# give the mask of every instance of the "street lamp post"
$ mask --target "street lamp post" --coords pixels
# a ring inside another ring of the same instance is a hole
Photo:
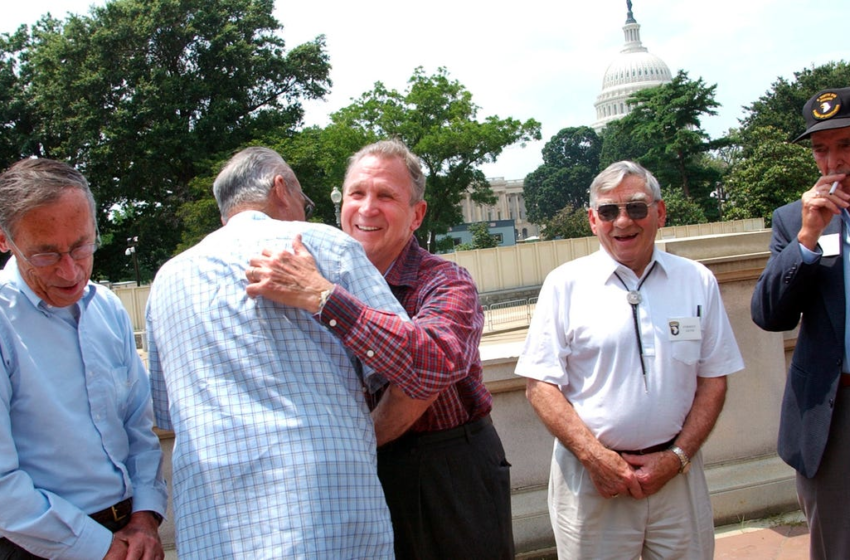
[[[718,206],[719,218],[722,222],[723,216],[723,207],[726,200],[726,195],[725,190],[723,185],[718,185],[718,187],[708,195],[712,198],[717,198]]]
[[[124,254],[128,256],[132,255],[135,272],[137,287],[140,286],[140,275],[136,251],[136,247],[138,243],[138,236],[135,236],[127,239],[128,246]]]
[[[342,199],[342,193],[335,185],[330,195],[330,197],[334,205],[335,213],[336,224],[338,228],[341,228],[340,210],[340,206]]]

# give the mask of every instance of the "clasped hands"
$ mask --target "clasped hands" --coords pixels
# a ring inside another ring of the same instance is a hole
[[[629,496],[636,499],[642,499],[658,492],[666,483],[677,475],[681,464],[678,458],[672,452],[664,451],[642,455],[624,453],[620,454],[615,451],[603,448],[590,463],[585,464],[592,481],[600,495],[606,498],[616,498],[620,496]]]

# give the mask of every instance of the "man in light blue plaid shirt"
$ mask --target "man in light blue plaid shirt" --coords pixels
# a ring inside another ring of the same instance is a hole
[[[360,244],[333,227],[302,222],[313,209],[291,169],[276,152],[263,148],[249,148],[234,156],[215,180],[214,191],[225,226],[163,266],[153,283],[147,310],[151,383],[158,426],[175,430],[173,494],[178,552],[181,558],[392,558],[393,537],[389,514],[376,471],[375,434],[363,394],[368,380],[361,377],[333,333],[304,311],[246,295],[249,258],[266,248],[291,248],[291,240],[299,235],[328,279],[376,307],[407,317],[380,274],[367,259]]]

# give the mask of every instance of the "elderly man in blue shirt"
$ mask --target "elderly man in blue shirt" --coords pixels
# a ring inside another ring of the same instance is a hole
[[[152,427],[153,418],[148,380],[138,355],[130,321],[118,298],[106,289],[89,281],[97,242],[94,201],[85,177],[66,164],[44,159],[26,159],[12,166],[0,178],[0,250],[13,254],[0,275],[0,483],[0,557],[16,559],[51,558],[75,559],[164,558],[157,528],[166,509],[166,486],[161,474],[161,449]]]

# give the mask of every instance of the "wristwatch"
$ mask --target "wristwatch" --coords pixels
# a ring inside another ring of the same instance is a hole
[[[680,447],[673,445],[668,449],[676,455],[679,460],[681,464],[678,472],[682,474],[686,474],[690,471],[691,461],[688,456]]]
[[[333,292],[335,288],[335,283],[329,289],[321,291],[320,294],[319,308],[314,315],[319,316],[321,315],[326,304],[330,296]]]

